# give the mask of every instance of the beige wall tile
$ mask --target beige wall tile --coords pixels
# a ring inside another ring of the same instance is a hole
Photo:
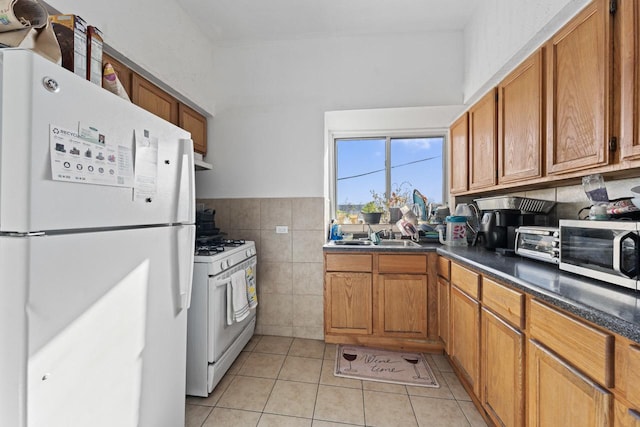
[[[258,269],[259,285],[261,289],[261,293],[292,294],[293,290],[292,269],[292,263],[288,262],[262,262],[262,261],[257,264]]]
[[[293,303],[293,295],[273,294],[261,294],[259,301],[258,310],[257,314],[259,323],[263,326],[269,325],[272,326],[293,326]]]
[[[293,327],[291,326],[266,325],[261,326],[261,333],[271,335],[275,335],[285,337],[293,337]]]
[[[530,198],[545,200],[556,200],[556,192],[555,188],[544,188],[546,189],[529,190],[525,192],[525,197]]]
[[[298,295],[293,298],[293,326],[308,327],[315,327],[322,328],[323,324],[323,296],[309,295]]]
[[[270,230],[275,232],[275,227],[279,225],[291,227],[292,223],[292,200],[283,198],[274,198],[272,199],[260,199],[261,207],[260,228],[263,230]]]
[[[323,295],[323,287],[324,267],[322,262],[294,262],[292,270],[293,276],[293,295]]]
[[[230,228],[235,229],[253,229],[255,230],[260,229],[261,208],[260,201],[256,199],[233,199],[230,221]]]
[[[324,230],[324,198],[317,197],[319,198],[300,198],[292,199],[292,228],[295,230]]]
[[[248,241],[254,241],[256,245],[257,252],[260,246],[261,232],[260,230],[233,229],[227,231],[227,237],[233,239],[240,239]]]
[[[276,234],[275,230],[262,230],[261,235],[261,253],[260,258],[262,261],[283,262],[292,262],[292,233],[282,234]]]
[[[293,231],[292,244],[293,251],[292,258],[294,262],[323,262],[323,257],[322,246],[326,240],[323,231],[314,231],[296,230],[298,231]]]
[[[555,211],[557,219],[577,219],[578,212],[583,208],[591,205],[581,185],[573,185],[571,186],[557,187],[557,204],[555,208]],[[588,210],[582,214],[588,215]]]

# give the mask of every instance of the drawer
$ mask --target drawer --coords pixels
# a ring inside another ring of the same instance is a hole
[[[325,254],[325,267],[326,271],[336,271],[359,272],[372,272],[372,254],[354,254],[332,253],[330,254]]]
[[[557,310],[532,299],[530,304],[529,325],[530,336],[559,355],[575,367],[602,385],[613,388],[613,352],[614,336],[590,326]]]
[[[408,274],[412,273],[425,274],[427,271],[427,256],[423,254],[408,255],[406,254],[401,255],[399,254],[378,254],[378,273],[404,273]]]
[[[451,264],[451,283],[456,285],[460,289],[475,299],[479,299],[479,274],[465,268],[453,262]]]
[[[622,389],[625,393],[626,398],[636,409],[640,409],[640,345],[624,340],[616,339],[616,359],[615,370],[616,380],[615,385],[617,389]]]
[[[512,289],[485,277],[482,278],[482,303],[496,314],[500,316],[513,325],[520,329],[524,329],[524,311],[525,295],[521,292]]]
[[[448,280],[450,279],[450,262],[447,258],[440,256],[438,256],[437,263],[437,269],[438,275]]]

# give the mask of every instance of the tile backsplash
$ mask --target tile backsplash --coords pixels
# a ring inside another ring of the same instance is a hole
[[[316,339],[323,339],[323,259],[322,246],[326,240],[324,218],[325,201],[323,197],[311,198],[213,199],[198,199],[197,203],[202,203],[208,208],[215,209],[216,226],[230,238],[255,241],[258,257],[258,304],[256,334],[274,335]],[[288,233],[276,233],[276,227],[286,226]]]
[[[258,293],[259,301],[256,330],[258,334],[317,339],[323,339],[323,257],[322,246],[326,239],[326,226],[324,222],[326,203],[323,197],[311,198],[213,199],[199,199],[197,203],[204,203],[206,207],[216,210],[215,220],[217,226],[230,237],[255,241],[258,254]],[[589,201],[580,184],[560,187],[509,193],[513,195],[559,202],[550,214],[549,225],[557,225],[559,219],[576,218],[580,209],[589,206]],[[640,177],[627,179],[605,181],[610,199],[633,196],[629,189],[640,184]],[[276,233],[276,226],[287,226],[288,233]]]
[[[590,203],[581,184],[573,185],[507,193],[504,195],[518,196],[544,200],[550,200],[558,202],[549,215],[549,225],[556,226],[560,219],[577,219],[581,209],[590,207]],[[605,180],[608,195],[610,200],[628,197],[634,197],[630,190],[632,187],[640,185],[640,177],[615,180]],[[456,199],[456,203],[467,203],[478,197],[467,198],[461,197]],[[588,214],[588,209],[580,215],[583,217]]]

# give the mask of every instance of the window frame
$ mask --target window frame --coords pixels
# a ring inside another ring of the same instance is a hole
[[[392,139],[413,138],[442,138],[443,141],[442,146],[442,202],[446,204],[449,198],[448,171],[448,153],[449,151],[448,130],[432,129],[419,129],[415,130],[362,131],[348,131],[330,132],[329,157],[330,164],[329,191],[329,206],[331,218],[336,218],[338,204],[336,199],[337,189],[337,150],[336,148],[337,140],[354,139],[385,139],[385,195],[388,199],[391,189],[391,168],[389,163],[391,146],[390,142]]]

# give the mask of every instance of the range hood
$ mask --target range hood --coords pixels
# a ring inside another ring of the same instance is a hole
[[[204,162],[202,154],[194,152],[194,161],[195,169],[196,171],[201,170],[210,170],[212,169],[212,165],[208,163]]]

